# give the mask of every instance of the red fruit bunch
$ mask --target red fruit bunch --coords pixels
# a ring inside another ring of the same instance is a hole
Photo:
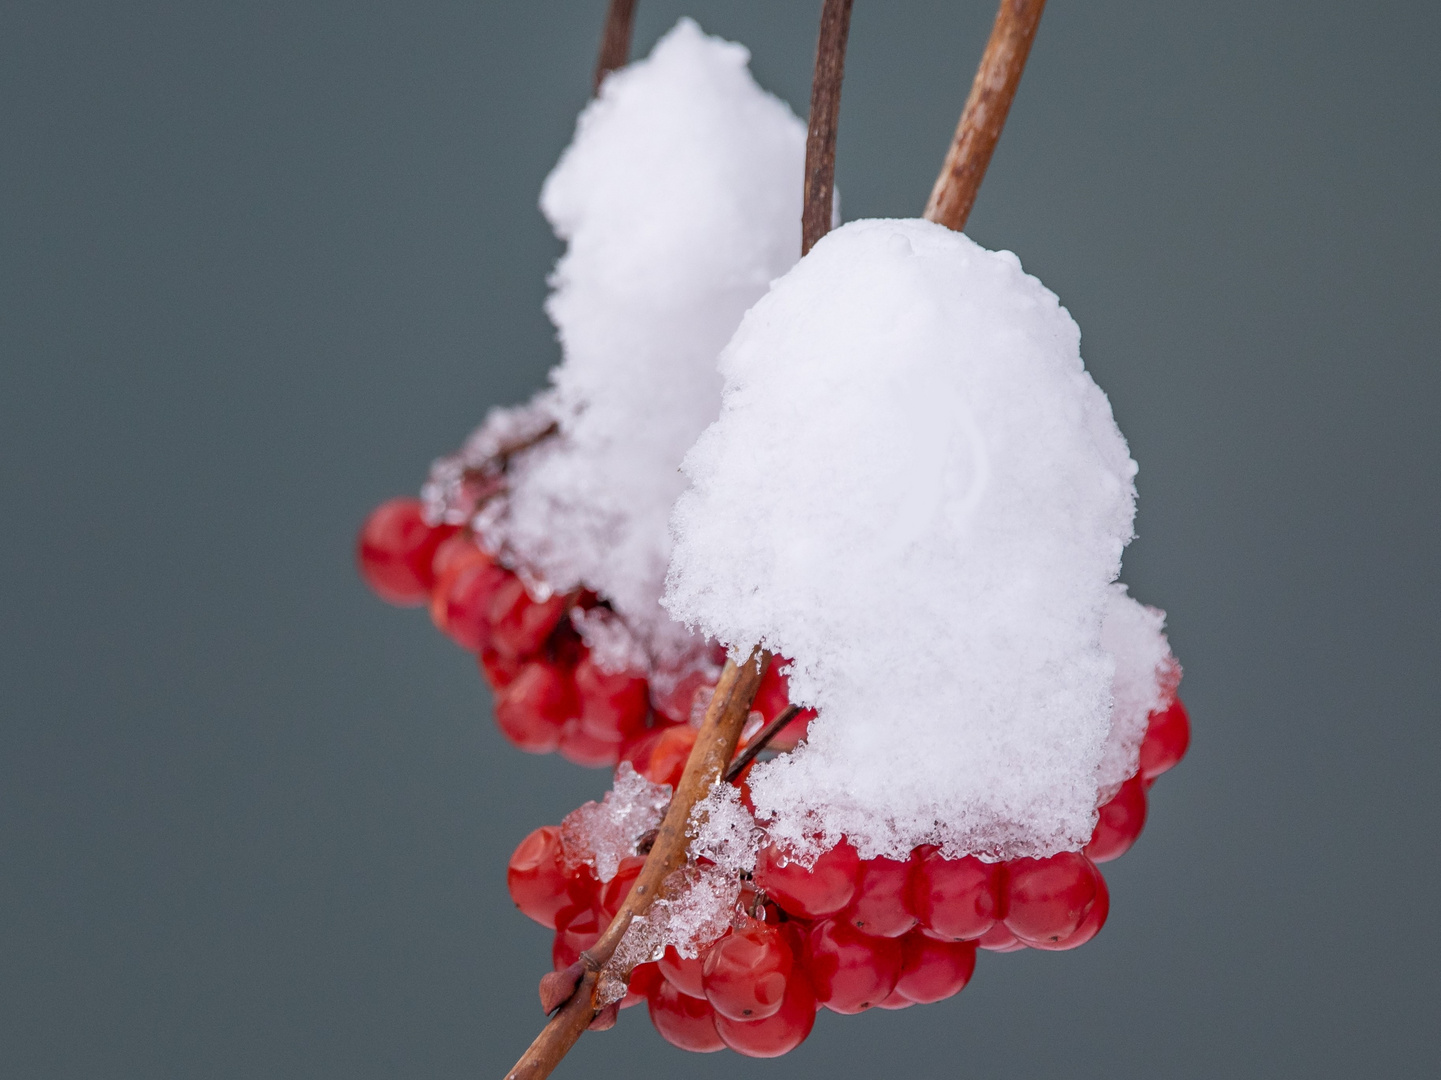
[[[653,1025],[666,1040],[686,1050],[710,1052],[728,1048],[750,1057],[776,1057],[796,1047],[809,1035],[819,1007],[843,1014],[937,1002],[958,994],[972,978],[978,951],[1067,950],[1082,946],[1099,932],[1109,913],[1109,894],[1098,864],[1118,857],[1133,845],[1145,822],[1147,792],[1156,778],[1179,761],[1189,745],[1188,715],[1178,699],[1151,715],[1136,774],[1100,809],[1094,833],[1083,851],[987,863],[975,857],[948,858],[932,845],[917,847],[906,860],[864,859],[844,840],[807,866],[788,859],[774,844],[761,848],[754,871],[743,884],[732,926],[689,959],[669,945],[659,960],[635,967],[622,1009],[646,1001]],[[522,913],[556,932],[551,956],[556,970],[564,970],[598,939],[622,904],[643,864],[643,837],[605,883],[566,849],[562,828],[546,826],[524,839],[509,863],[508,886]],[[695,735],[686,727],[663,733],[635,769],[653,783],[675,783]]]
[[[612,671],[598,663],[576,627],[576,615],[604,620],[615,617],[601,598],[586,590],[539,596],[521,577],[486,552],[469,529],[427,522],[419,498],[395,498],[379,506],[361,527],[357,555],[363,578],[382,599],[399,606],[428,606],[435,626],[476,657],[482,673],[496,695],[495,714],[500,731],[517,748],[534,753],[556,752],[582,766],[613,767],[620,761],[673,753],[687,737],[678,731],[662,749],[665,732],[690,724],[709,697],[723,656],[713,656],[714,665],[684,672]],[[755,726],[768,721],[788,705],[786,680],[782,663],[772,664],[755,700]],[[806,711],[784,729],[772,743],[779,750],[800,741],[812,712]]]

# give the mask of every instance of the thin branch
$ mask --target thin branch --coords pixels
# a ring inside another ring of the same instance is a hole
[[[594,76],[593,88],[595,93],[599,92],[601,85],[608,74],[624,66],[628,62],[636,0],[610,0]]]
[[[595,992],[601,969],[608,963],[633,919],[646,913],[668,875],[685,864],[688,841],[686,830],[693,807],[709,793],[732,758],[770,655],[757,647],[740,666],[728,661],[721,675],[682,776],[643,867],[622,906],[597,943],[583,953],[579,984],[510,1072],[505,1080],[544,1080],[602,1011],[596,1007]]]
[[[822,12],[814,72],[807,138],[802,223],[802,256],[831,229],[838,115],[852,0],[825,0]]]
[[[734,782],[755,757],[774,739],[776,735],[800,713],[801,709],[791,703],[782,710],[750,740],[730,764],[723,776],[725,782]]]
[[[923,215],[926,219],[959,231],[963,229],[1002,130],[1038,26],[1045,0],[1001,0],[997,17],[952,142]]]

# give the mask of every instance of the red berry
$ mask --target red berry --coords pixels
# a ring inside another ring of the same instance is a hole
[[[1190,727],[1187,713],[1180,699],[1176,697],[1169,707],[1150,716],[1147,731],[1140,749],[1140,774],[1144,780],[1151,780],[1173,767],[1180,761],[1188,749],[1190,738]]]
[[[971,941],[945,942],[931,939],[919,932],[912,932],[901,939],[903,955],[901,972],[895,992],[916,1003],[933,1003],[958,994],[966,985],[974,972],[976,945]]]
[[[645,859],[639,856],[630,856],[621,860],[614,876],[601,886],[599,902],[602,910],[608,918],[613,919],[627,897],[634,882],[644,865]]]
[[[781,674],[782,669],[790,666],[790,660],[780,656],[774,656],[762,676],[752,703],[752,710],[760,713],[767,723],[789,704],[788,677]]]
[[[557,593],[542,602],[533,599],[519,578],[512,575],[509,580],[501,584],[489,598],[487,613],[491,628],[490,644],[500,653],[519,658],[531,656],[539,652],[550,635],[570,608],[570,599]]]
[[[649,962],[638,965],[633,969],[626,996],[620,1003],[620,1009],[626,1009],[645,1001],[663,979],[655,963]]]
[[[1069,936],[1053,943],[1036,943],[1034,947],[1051,951],[1063,951],[1076,948],[1088,942],[1098,933],[1105,923],[1109,909],[1109,894],[1102,874],[1096,869],[1097,895],[1087,914],[1077,929]]]
[[[486,562],[491,561],[489,557],[478,545],[473,536],[465,532],[456,532],[440,543],[436,549],[431,564],[432,582],[438,582],[444,575],[463,563],[470,562]]]
[[[807,943],[806,966],[810,973],[817,1000],[827,1008],[842,1014],[855,1014],[883,1001],[895,988],[901,971],[902,949],[899,940],[870,937],[835,919],[827,919],[814,924]]]
[[[848,906],[838,917],[864,933],[880,937],[900,937],[916,925],[917,919],[912,910],[908,887],[912,864],[881,857],[860,862],[855,892]]]
[[[588,654],[575,668],[575,680],[580,702],[580,721],[587,734],[598,740],[619,742],[633,737],[644,729],[649,707],[648,683],[646,679],[627,672],[609,673],[597,666]]]
[[[715,676],[711,671],[697,670],[688,673],[680,679],[669,693],[655,697],[653,701],[655,708],[675,724],[690,724],[694,714],[704,710],[712,695],[715,683]]]
[[[654,784],[668,784],[674,789],[678,786],[686,764],[697,737],[697,730],[687,725],[681,725],[666,729],[657,740],[642,774]]]
[[[1021,950],[1027,948],[1026,944],[1018,939],[1007,927],[1004,922],[997,922],[992,928],[975,941],[978,948],[1000,953],[1007,953]]]
[[[574,688],[567,674],[544,661],[525,664],[510,684],[498,693],[495,705],[496,721],[501,730],[512,743],[524,751],[535,753],[551,752],[557,748],[566,721],[574,718],[576,710]]]
[[[560,910],[556,917],[557,930],[552,953],[554,970],[562,970],[579,959],[580,953],[594,945],[609,924],[609,919],[594,904],[573,904]]]
[[[679,1048],[693,1052],[708,1053],[724,1049],[725,1045],[717,1031],[714,1011],[708,1001],[683,994],[667,980],[661,980],[653,989],[648,998],[649,1015],[654,1026],[664,1039]]]
[[[618,764],[621,746],[619,742],[600,740],[593,737],[583,728],[579,719],[571,719],[565,723],[557,747],[561,756],[575,764],[585,767],[612,767]]]
[[[1018,939],[1028,945],[1059,942],[1077,930],[1096,899],[1098,874],[1085,856],[1077,852],[1063,852],[1043,859],[1016,859],[1007,864],[1008,905],[1005,924]]]
[[[1091,838],[1084,849],[1084,854],[1097,863],[1107,862],[1117,858],[1129,850],[1139,836],[1145,823],[1147,811],[1147,798],[1143,779],[1139,774],[1125,782],[1113,797],[1099,809],[1097,822]]]
[[[875,1008],[891,1011],[895,1011],[911,1007],[916,1003],[907,998],[898,990],[894,990],[889,996],[876,1004]]]
[[[855,850],[848,841],[842,840],[838,845],[821,855],[809,869],[794,861],[786,862],[783,853],[772,844],[761,851],[754,877],[757,884],[787,912],[811,918],[825,916],[839,911],[849,903],[855,891],[859,860]]]
[[[514,575],[477,552],[480,557],[453,560],[436,582],[431,599],[430,611],[434,624],[467,651],[476,652],[491,648],[492,629],[489,612],[491,600],[495,593],[509,582],[516,582]]]
[[[743,928],[733,930],[712,944],[706,951],[703,963],[703,984],[705,995],[720,1016],[735,1020],[758,1020],[768,1018],[780,1010],[793,961],[791,951],[780,932],[761,923],[753,923]]]
[[[553,826],[545,826],[535,830],[520,843],[511,857],[507,869],[507,884],[512,900],[525,915],[544,926],[555,929],[557,912],[572,902],[567,892],[568,878],[562,867],[559,829]]]
[[[985,863],[973,856],[947,860],[937,851],[933,850],[914,863],[911,885],[912,908],[931,936],[941,940],[966,940],[982,937],[1004,914],[1004,867],[998,863]]]
[[[815,1021],[816,1003],[812,987],[804,972],[796,968],[788,982],[780,1009],[768,1018],[752,1021],[739,1021],[717,1015],[715,1021],[716,1030],[729,1048],[745,1056],[757,1058],[769,1058],[781,1056],[798,1046],[809,1035]]]
[[[705,994],[703,982],[703,964],[701,958],[682,958],[673,946],[667,946],[658,964],[661,974],[669,981],[684,993],[694,997],[704,998]]]
[[[478,663],[484,677],[493,690],[501,690],[508,686],[519,673],[523,665],[520,661],[505,657],[491,649],[485,649],[479,654]]]
[[[430,526],[423,520],[421,500],[408,497],[391,499],[377,507],[365,520],[358,536],[357,555],[360,570],[365,582],[383,599],[396,605],[415,606],[424,604],[428,598],[433,581],[432,561],[437,548],[445,539],[456,532],[456,526]]]

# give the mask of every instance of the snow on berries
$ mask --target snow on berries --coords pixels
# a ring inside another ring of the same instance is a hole
[[[729,1048],[745,1056],[780,1056],[809,1036],[818,1007],[843,1015],[938,1002],[962,992],[975,974],[977,952],[1066,951],[1092,940],[1109,914],[1109,892],[1097,864],[1122,855],[1142,830],[1148,780],[1138,771],[1106,805],[1084,851],[988,862],[972,855],[951,857],[933,845],[919,846],[902,859],[861,857],[844,839],[806,866],[776,847],[744,806],[743,783],[721,783],[693,810],[687,864],[670,878],[649,913],[636,917],[603,975],[597,1003],[618,1002],[623,1009],[646,1001],[654,1028],[673,1045],[699,1053]],[[571,813],[560,827],[539,828],[520,843],[510,861],[507,884],[518,909],[554,932],[552,959],[557,972],[574,963],[614,916],[642,863],[641,851],[671,792],[661,778],[622,764],[610,794]],[[1188,728],[1183,706],[1172,700],[1148,717],[1140,758],[1168,762]]]
[[[366,524],[361,557],[365,577],[382,596],[396,603],[429,603],[435,624],[479,659],[481,670],[497,693],[496,718],[504,736],[526,752],[558,752],[579,765],[612,766],[654,731],[692,721],[704,707],[723,660],[712,644],[671,619],[658,603],[671,550],[667,515],[686,478],[677,470],[683,454],[719,412],[721,381],[715,359],[749,306],[798,259],[805,128],[786,105],[754,83],[744,47],[709,36],[684,18],[643,59],[611,75],[579,119],[573,141],[544,184],[540,206],[567,248],[552,274],[548,307],[564,353],[547,389],[525,405],[493,411],[458,453],[436,461],[422,495],[428,532],[410,500],[403,521],[384,507]],[[804,717],[786,739],[792,744],[804,728]]]
[[[1166,655],[1159,619],[1115,590],[1122,550],[1132,535],[1135,468],[1106,398],[1081,364],[1078,328],[1056,298],[1009,253],[987,251],[963,235],[926,221],[851,222],[828,235],[748,313],[719,361],[726,382],[722,411],[684,460],[691,483],[674,510],[675,545],[665,602],[674,616],[740,651],[759,643],[790,658],[790,696],[819,711],[805,746],[751,773],[751,798],[773,839],[807,860],[845,835],[863,857],[903,857],[922,844],[938,844],[949,856],[1044,857],[1081,848],[1090,836],[1103,783],[1114,789],[1134,766],[1135,722],[1160,700]],[[1106,758],[1115,714],[1117,746]]]

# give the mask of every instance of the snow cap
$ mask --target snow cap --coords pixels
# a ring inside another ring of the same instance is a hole
[[[1081,364],[1078,327],[1052,294],[1008,252],[989,252],[961,234],[919,219],[851,222],[825,237],[749,311],[719,361],[725,384],[721,414],[684,459],[690,483],[671,516],[675,544],[664,603],[675,617],[741,652],[757,642],[792,659],[791,700],[821,710],[805,746],[756,768],[750,783],[759,818],[776,838],[804,855],[847,835],[864,856],[904,856],[922,842],[989,857],[1040,856],[1083,846],[1093,827],[1100,765],[1109,734],[1115,661],[1101,641],[1123,549],[1132,536],[1135,468],[1107,400]]]
[[[558,419],[561,434],[512,463],[509,498],[481,523],[488,544],[510,552],[557,592],[584,585],[606,596],[654,659],[676,662],[699,645],[658,606],[670,550],[667,516],[686,479],[677,470],[684,453],[719,412],[721,384],[715,361],[745,312],[799,257],[805,129],[786,104],[761,89],[749,74],[747,49],[704,34],[692,20],[682,18],[646,58],[612,74],[579,119],[574,140],[544,184],[540,206],[568,248],[553,272],[547,310],[556,326],[565,358],[550,374],[555,391],[544,404]]]

